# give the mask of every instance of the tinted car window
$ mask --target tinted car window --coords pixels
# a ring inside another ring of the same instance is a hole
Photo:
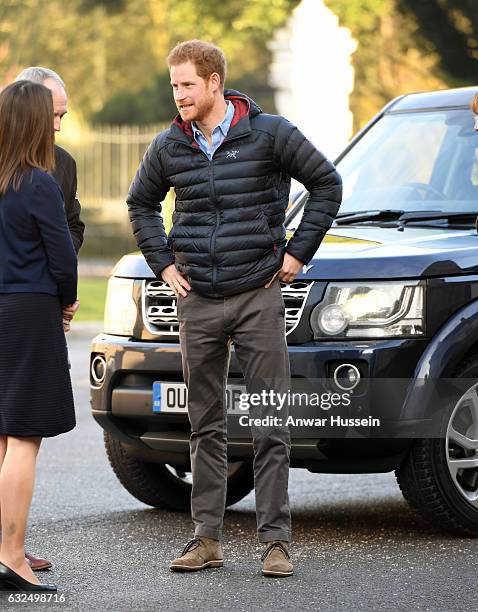
[[[478,211],[478,135],[473,129],[473,116],[469,109],[396,113],[390,113],[381,118],[352,148],[337,165],[344,184],[343,202],[339,214],[370,210],[397,209],[407,211]],[[291,217],[290,229],[296,228],[301,218],[300,213]]]

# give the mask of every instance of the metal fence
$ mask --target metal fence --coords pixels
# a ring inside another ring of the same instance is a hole
[[[87,206],[100,206],[106,203],[125,199],[129,186],[147,147],[157,133],[163,129],[162,125],[130,126],[103,125],[82,133],[80,138],[67,140],[59,139],[59,144],[64,145],[76,160],[78,171],[78,189],[82,203]]]

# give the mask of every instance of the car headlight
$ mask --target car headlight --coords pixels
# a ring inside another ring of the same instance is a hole
[[[374,338],[396,336],[415,336],[424,334],[423,284],[416,281],[382,282],[331,283],[327,288],[323,301],[314,308],[311,315],[311,325],[316,339],[327,337],[369,337]]]
[[[137,316],[137,306],[133,299],[133,293],[134,279],[130,279],[111,277],[108,283],[107,293],[105,305],[104,324],[104,330],[107,334],[132,336]]]

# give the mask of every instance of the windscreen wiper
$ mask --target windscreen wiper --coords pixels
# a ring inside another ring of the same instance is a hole
[[[407,223],[411,222],[428,221],[437,219],[438,220],[443,219],[447,220],[451,219],[455,221],[463,220],[465,223],[476,219],[478,215],[478,211],[424,211],[420,212],[416,211],[417,212],[408,212],[399,217],[398,224],[401,227]]]
[[[363,222],[366,221],[389,221],[398,220],[405,212],[404,210],[396,209],[383,209],[381,210],[358,211],[353,213],[343,213],[338,215],[335,221],[336,225],[345,225]]]
[[[458,221],[468,222],[475,219],[478,215],[478,211],[407,211],[396,209],[385,209],[381,210],[377,210],[351,213],[339,214],[335,221],[335,225],[347,225],[369,221],[376,222],[397,222],[397,226],[402,229],[405,224],[412,222],[428,221],[446,219],[452,219]]]

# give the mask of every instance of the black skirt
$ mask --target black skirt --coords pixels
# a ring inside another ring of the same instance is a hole
[[[61,307],[58,298],[47,294],[19,293],[0,294],[0,435],[49,437],[64,433],[75,427],[75,415],[65,336],[63,331]]]

